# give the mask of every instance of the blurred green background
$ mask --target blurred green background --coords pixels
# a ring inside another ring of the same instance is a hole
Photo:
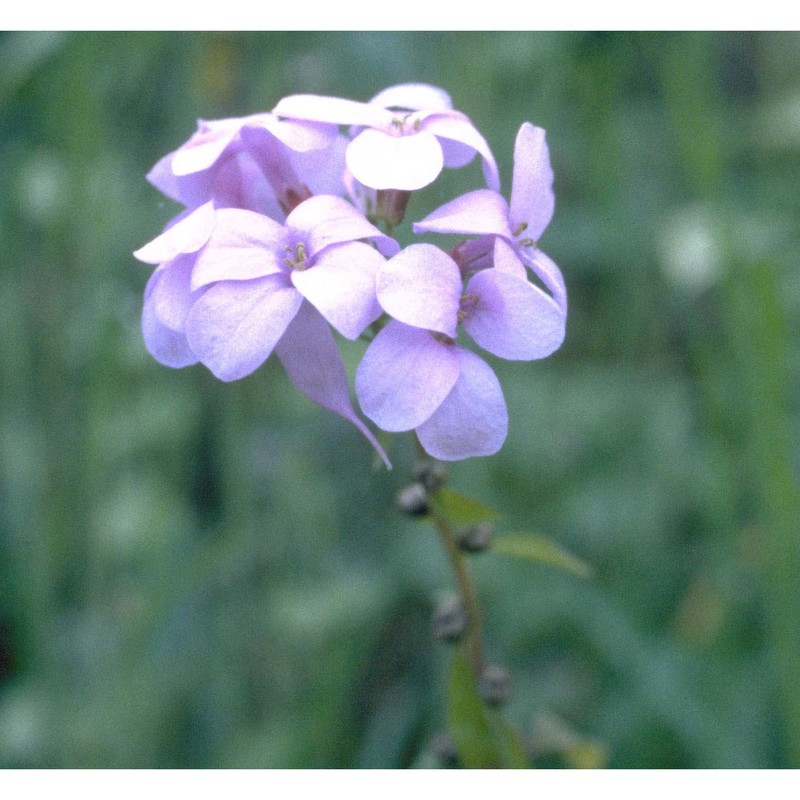
[[[571,301],[566,344],[539,364],[491,361],[503,383],[511,418],[509,438],[498,456],[452,465],[451,485],[502,512],[501,530],[544,533],[595,567],[592,580],[488,553],[472,562],[486,616],[488,653],[512,671],[515,691],[505,716],[530,736],[542,766],[593,764],[622,768],[800,767],[800,509],[797,486],[800,337],[800,35],[787,33],[115,33],[11,33],[0,36],[0,241],[0,767],[400,767],[436,765],[430,743],[443,725],[442,697],[449,653],[428,636],[431,610],[453,581],[431,527],[403,518],[393,505],[413,460],[409,436],[392,442],[393,473],[375,470],[369,446],[352,427],[299,396],[273,360],[247,380],[223,385],[200,366],[172,371],[149,358],[138,331],[142,291],[150,270],[131,257],[177,210],[143,180],[149,167],[193,133],[196,121],[269,110],[286,93],[311,92],[366,99],[390,84],[421,80],[445,87],[491,143],[509,190],[514,136],[525,119],[546,128],[556,177],[557,213],[541,244],[564,271]],[[412,200],[412,219],[474,185],[475,173],[448,173],[434,193]]]

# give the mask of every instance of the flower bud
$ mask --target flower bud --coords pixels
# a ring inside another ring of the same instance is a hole
[[[469,616],[460,598],[454,597],[443,601],[435,610],[432,619],[432,631],[434,636],[438,641],[452,643],[458,641],[465,631],[469,623]]]
[[[418,481],[407,486],[396,495],[396,504],[403,512],[411,516],[422,516],[428,513],[429,509],[429,501],[428,494],[423,484]]]
[[[479,692],[481,696],[488,705],[495,707],[505,704],[510,699],[511,691],[511,680],[509,672],[503,667],[496,665],[490,665],[485,667],[479,679]]]
[[[434,493],[443,486],[447,478],[447,471],[445,465],[439,461],[426,459],[417,462],[414,466],[412,472],[412,476],[413,480],[420,482],[430,494]]]
[[[489,523],[486,522],[466,527],[457,532],[457,539],[459,547],[464,551],[470,553],[474,553],[484,551],[490,546],[493,536],[493,526]]]
[[[411,192],[402,190],[392,189],[387,190],[378,190],[376,194],[375,220],[384,220],[393,227],[399,225],[403,221],[407,205],[411,196]]]

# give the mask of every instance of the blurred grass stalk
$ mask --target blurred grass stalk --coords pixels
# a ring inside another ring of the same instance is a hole
[[[789,356],[788,329],[777,281],[775,264],[769,261],[760,261],[731,271],[723,286],[723,303],[729,336],[739,363],[736,379],[740,384],[748,434],[747,469],[758,499],[758,520],[763,548],[761,561],[764,596],[772,657],[771,665],[777,676],[778,707],[782,709],[786,755],[789,767],[800,768],[800,683],[796,678],[800,665],[800,541],[797,524],[800,519],[800,496],[793,464],[793,436],[788,404],[789,375],[787,367]]]
[[[665,96],[680,147],[689,190],[720,212],[717,221],[724,274],[720,282],[718,299],[722,320],[722,332],[734,369],[724,379],[732,396],[738,397],[736,428],[743,433],[746,452],[740,452],[738,441],[727,447],[733,474],[743,471],[755,501],[754,519],[761,546],[762,589],[770,653],[770,667],[775,677],[776,707],[780,709],[783,738],[781,745],[787,766],[800,769],[800,681],[796,680],[800,662],[800,538],[797,525],[800,518],[800,494],[794,462],[794,440],[789,404],[790,335],[778,278],[779,264],[772,258],[748,259],[739,252],[734,227],[724,200],[736,196],[735,188],[726,183],[731,173],[724,129],[733,121],[725,119],[719,100],[720,38],[710,33],[680,34],[665,60],[663,73]]]

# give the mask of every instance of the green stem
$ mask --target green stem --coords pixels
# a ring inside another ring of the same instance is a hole
[[[482,619],[481,610],[465,557],[458,545],[457,540],[448,522],[438,514],[432,513],[432,522],[438,533],[449,559],[455,575],[468,620],[467,628],[465,632],[465,644],[472,669],[477,678],[482,674],[484,665],[482,649]]]

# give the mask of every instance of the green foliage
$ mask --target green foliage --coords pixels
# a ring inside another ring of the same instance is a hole
[[[434,512],[438,514],[454,528],[478,524],[484,522],[492,522],[501,516],[473,498],[464,495],[447,487],[443,487],[436,492],[432,499],[432,507]]]
[[[524,769],[530,766],[518,735],[497,711],[486,707],[479,694],[476,680],[464,648],[455,648],[448,686],[447,703],[447,715],[448,729],[454,742],[461,767],[472,769],[490,769],[495,768]]]
[[[506,533],[495,537],[492,546],[492,552],[515,558],[544,564],[562,569],[585,578],[592,576],[592,569],[590,565],[569,553],[548,538],[540,535],[525,533]]]

